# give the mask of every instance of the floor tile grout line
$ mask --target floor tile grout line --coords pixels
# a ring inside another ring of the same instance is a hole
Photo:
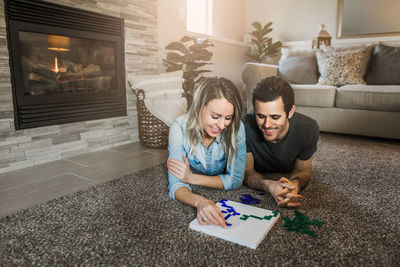
[[[92,164],[91,165],[87,165],[80,163],[77,162],[69,159],[64,159],[72,163],[75,163],[82,166],[83,167],[94,167],[99,165],[102,164],[116,160],[115,159],[114,157],[113,159],[105,160],[101,162]],[[120,152],[114,151],[112,151],[118,154],[129,156],[135,156],[143,152],[147,152],[148,151],[143,151],[138,153],[134,153],[132,154]],[[108,150],[111,151],[111,150],[109,148]]]
[[[51,179],[67,174],[71,174],[67,172],[65,172],[63,173],[47,177],[42,179],[36,180],[34,182],[30,182],[22,184],[8,188],[4,189],[1,189],[0,192],[2,192],[18,188],[24,186],[35,184],[35,183],[40,182],[46,181]]]
[[[116,153],[126,155],[132,155],[129,153],[118,151],[116,151],[112,149],[109,149],[110,151]]]
[[[74,164],[80,165],[82,167],[90,167],[90,165],[86,165],[75,161],[69,159],[63,158],[63,160],[67,161]]]
[[[130,155],[134,155],[139,154],[143,152],[147,152],[145,151],[137,151],[133,153],[130,153],[118,151],[110,149],[110,151],[121,154],[129,156]]]
[[[153,154],[160,154],[158,153],[165,151],[163,150],[153,151],[147,150],[149,151],[145,151]],[[166,151],[168,151],[167,149]]]
[[[114,157],[113,159],[105,160],[101,162],[93,164],[88,166],[83,166],[86,167],[94,167],[104,164],[115,161],[116,160]],[[148,151],[141,151],[143,152],[132,154],[127,154],[127,156],[135,156],[135,157],[143,153],[147,153],[151,155],[152,156],[156,154],[157,154],[159,153]]]
[[[87,181],[88,181],[92,182],[96,184],[100,184],[100,182],[93,180],[92,180],[89,178],[76,174],[72,172],[68,172],[66,173],[77,177],[78,177]]]

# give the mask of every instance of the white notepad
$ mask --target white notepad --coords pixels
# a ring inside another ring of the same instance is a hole
[[[190,228],[222,239],[255,249],[272,227],[279,217],[279,213],[232,201],[223,199],[216,204],[224,214],[227,224],[231,224],[231,226],[227,226],[225,229],[220,226],[212,225],[200,225],[196,217],[190,224]]]

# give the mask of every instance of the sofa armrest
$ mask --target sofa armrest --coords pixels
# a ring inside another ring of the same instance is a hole
[[[246,63],[242,68],[241,75],[243,83],[244,82],[247,93],[247,110],[248,112],[253,110],[252,101],[252,94],[254,89],[259,81],[260,81],[264,78],[272,76],[278,76],[278,65],[265,64],[257,63]]]

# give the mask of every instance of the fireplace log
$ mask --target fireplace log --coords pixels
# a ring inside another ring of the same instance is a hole
[[[79,63],[79,64],[74,65],[73,70],[75,72],[79,72],[83,70],[83,65]]]
[[[80,64],[77,64],[67,59],[63,59],[62,61],[64,66],[67,70],[67,71],[72,72],[79,72],[83,70],[83,65],[79,63]]]
[[[82,79],[82,77],[88,78],[92,77],[96,77],[101,75],[101,69],[99,65],[90,64],[86,67],[82,69],[84,70],[78,72],[74,72],[58,73],[57,81],[62,82],[60,81],[64,81],[73,80]]]
[[[22,61],[23,67],[25,72],[31,72],[39,74],[47,78],[52,80],[56,80],[58,76],[59,75],[51,70],[52,66],[49,64],[37,62],[33,61],[33,60],[26,57],[22,56]]]
[[[44,76],[37,73],[32,72],[27,75],[27,79],[30,81],[40,82],[45,83],[56,83],[56,81],[48,78]]]
[[[38,95],[48,93],[52,93],[60,91],[58,83],[54,80],[49,79],[39,74],[35,73],[31,73],[27,74],[27,78],[29,81],[29,86],[30,94],[33,95]]]

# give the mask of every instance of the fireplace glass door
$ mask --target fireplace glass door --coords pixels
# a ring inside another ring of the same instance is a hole
[[[4,0],[7,31],[7,37],[10,59],[11,80],[13,91],[15,122],[16,129],[32,128],[41,126],[100,119],[122,116],[126,116],[127,112],[126,106],[124,32],[124,19],[109,16],[89,11],[56,4],[47,1],[33,0]]]
[[[106,41],[45,34],[29,32],[19,31],[19,36],[24,86],[26,95],[40,95],[53,94],[76,93],[98,93],[103,91],[108,92],[117,89],[116,83],[115,56],[115,52],[114,43]]]

